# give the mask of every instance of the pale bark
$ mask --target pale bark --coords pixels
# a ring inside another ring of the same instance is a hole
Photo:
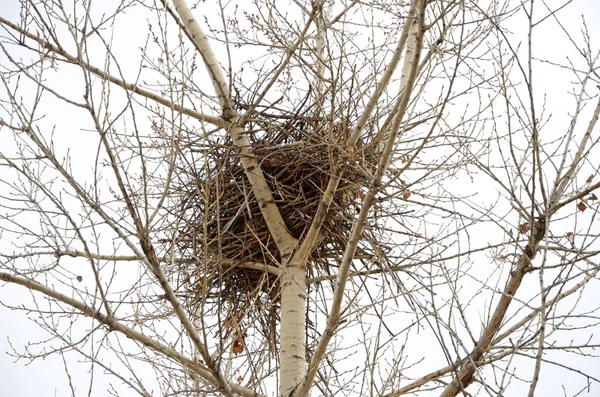
[[[280,356],[280,396],[289,396],[305,376],[306,366],[305,348],[306,336],[306,289],[305,270],[304,266],[286,266],[281,277],[281,332],[280,339],[281,343]]]
[[[230,123],[228,131],[236,148],[247,177],[262,214],[281,255],[283,270],[280,282],[281,287],[281,315],[280,358],[281,372],[280,395],[287,395],[299,382],[304,377],[305,365],[305,322],[306,280],[304,264],[295,262],[291,258],[297,241],[289,232],[278,208],[273,199],[272,193],[260,168],[248,137],[245,132],[243,122],[233,107],[225,79],[208,41],[183,0],[175,0],[176,9],[194,41],[196,48],[200,52],[211,77],[213,85],[219,96],[225,117]],[[302,41],[314,14],[313,13],[303,33],[299,39],[297,45]],[[267,85],[266,90],[271,86]]]
[[[281,359],[282,373],[280,389],[280,396],[297,395],[301,393],[308,393],[314,379],[314,371],[310,380],[303,380],[306,369],[305,361],[305,310],[306,280],[301,284],[297,284],[296,280],[300,272],[293,264],[291,268],[286,268],[287,278],[290,282],[283,283],[283,288],[290,288],[290,291],[282,291],[282,312]],[[333,170],[332,174],[310,227],[300,247],[295,253],[290,262],[302,266],[306,263],[311,252],[319,238],[320,229],[325,219],[341,178],[340,170]],[[357,142],[381,95],[387,86],[399,62],[406,43],[410,23],[406,24],[404,28],[393,56],[357,124],[354,128],[348,143],[348,147],[353,147]],[[293,315],[298,316],[295,320],[297,326],[292,327],[288,318]],[[303,343],[301,352],[296,344],[300,339]],[[411,11],[409,17],[413,16],[415,12]],[[287,357],[283,358],[284,350]],[[283,303],[284,295],[286,304]],[[291,364],[295,363],[295,369]]]
[[[226,80],[208,40],[184,0],[174,0],[175,7],[197,50],[201,55],[205,66],[210,75],[213,86],[218,95],[225,119],[228,123],[227,130],[238,152],[241,161],[247,177],[252,187],[252,191],[259,205],[261,212],[283,258],[288,259],[296,242],[289,232],[273,198],[272,194],[256,158],[250,142],[238,115],[234,108]]]
[[[225,119],[228,120],[235,115],[235,112],[228,85],[224,75],[209,42],[185,1],[186,0],[172,0],[175,8],[185,27],[189,33],[193,43],[202,58],[222,108]]]
[[[324,0],[322,7],[316,19],[316,24],[317,30],[315,40],[315,49],[314,62],[316,66],[315,99],[317,108],[315,114],[320,117],[323,109],[324,91],[324,87],[325,75],[324,77],[325,63],[324,59],[326,50],[325,41],[326,33],[329,26],[329,21],[333,8],[334,2],[331,0]],[[325,12],[325,7],[327,7],[327,11]]]
[[[352,262],[372,205],[391,156],[400,125],[406,112],[417,73],[423,38],[423,27],[425,4],[423,0],[418,0],[415,5],[414,20],[408,22],[407,36],[409,37],[402,72],[403,77],[397,109],[392,127],[388,134],[385,149],[379,162],[375,177],[365,198],[358,217],[354,223],[346,249],[343,256],[336,280],[333,299],[328,316],[325,329],[310,361],[307,376],[303,385],[294,396],[308,397],[320,363],[325,354],[327,347],[339,324],[341,309],[345,291],[345,287]]]
[[[306,297],[307,292],[306,265],[310,251],[301,247],[285,266],[280,280],[281,286],[281,300],[280,351],[279,355],[280,361],[280,379],[279,396],[290,396],[301,382],[306,372]],[[323,73],[325,65],[323,59],[325,48],[324,37],[331,6],[325,14],[323,7],[315,8],[316,2],[311,12],[309,21],[316,19],[317,25],[315,65],[317,66],[316,87],[317,116],[321,116],[323,95]],[[318,238],[319,230],[314,228],[314,234],[309,232],[304,241],[309,242],[301,246],[312,247]],[[324,197],[331,195],[329,189],[324,193]],[[302,33],[303,37],[307,32],[306,27]],[[322,211],[323,216],[327,213]],[[281,66],[278,71],[282,70]]]
[[[412,24],[406,23],[403,29],[393,55],[375,89],[359,119],[353,129],[347,144],[347,148],[353,148],[358,141],[381,96],[387,87],[402,57],[408,36],[409,29]],[[298,261],[303,261],[300,258],[307,258],[313,248],[315,243],[318,239],[321,227],[325,219],[341,178],[340,170],[334,169],[311,225],[299,248],[294,255],[299,257]],[[414,18],[414,9],[411,9],[408,15],[408,19]]]
[[[252,187],[252,191],[257,201],[263,216],[271,234],[281,254],[282,261],[288,260],[297,241],[289,232],[278,208],[273,198],[272,192],[267,183],[263,173],[255,156],[253,148],[243,127],[237,124],[238,116],[236,116],[229,131],[234,144],[238,149],[238,153],[246,175]]]

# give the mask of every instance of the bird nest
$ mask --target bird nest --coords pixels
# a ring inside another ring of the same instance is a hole
[[[273,342],[277,313],[275,307],[278,299],[277,274],[266,270],[280,267],[281,256],[263,217],[238,155],[238,151],[229,138],[221,137],[212,142],[190,143],[188,149],[196,155],[181,172],[183,178],[176,189],[183,201],[177,215],[179,226],[171,248],[184,260],[177,271],[183,281],[180,286],[193,301],[216,301],[227,306],[230,318],[248,318],[251,311],[255,321],[264,322],[260,327]],[[351,150],[346,147],[349,131],[346,122],[332,122],[326,119],[294,116],[252,123],[247,132],[256,158],[270,188],[275,202],[291,234],[301,241],[310,226],[329,181],[333,168],[343,167],[342,177],[321,230],[320,238],[309,259],[308,269],[312,276],[332,274],[347,243],[352,222],[359,207],[363,189],[374,169],[374,149],[360,143]]]

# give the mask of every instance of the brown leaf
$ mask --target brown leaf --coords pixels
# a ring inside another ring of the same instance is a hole
[[[76,275],[76,279],[78,282],[82,282],[82,276],[78,275],[77,277]]]
[[[587,200],[598,200],[598,197],[593,193],[592,192],[591,196],[589,196]]]
[[[240,354],[243,351],[244,347],[244,339],[242,335],[239,335],[233,342],[232,349],[232,353],[236,355]]]
[[[571,237],[572,239],[573,234],[572,232],[567,232],[566,237],[570,239]]]
[[[406,155],[402,157],[401,160],[403,164],[407,163],[409,159],[409,157],[410,156]]]
[[[585,211],[587,207],[585,203],[583,202],[579,202],[577,205],[578,210],[582,212]]]
[[[593,175],[591,175],[587,178],[586,183],[588,183],[588,184],[592,182],[593,178]]]
[[[520,234],[524,234],[531,230],[531,225],[528,223],[524,223],[519,225],[519,232]]]
[[[402,196],[403,200],[407,200],[411,195],[411,192],[409,191],[405,191]]]

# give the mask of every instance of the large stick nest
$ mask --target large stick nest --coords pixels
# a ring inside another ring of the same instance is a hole
[[[177,190],[183,198],[181,208],[177,211],[179,227],[172,247],[179,256],[186,259],[178,271],[184,281],[181,285],[194,300],[212,300],[228,306],[229,317],[246,318],[251,311],[256,321],[265,321],[261,328],[270,334],[269,340],[274,341],[275,315],[274,304],[277,300],[277,276],[260,268],[265,265],[279,268],[281,257],[262,215],[240,161],[237,149],[228,137],[221,137],[216,142],[191,143],[188,149],[196,155],[187,168],[180,170],[183,179]],[[364,189],[375,166],[374,149],[361,143],[350,150],[346,144],[350,130],[345,121],[334,122],[328,119],[293,116],[257,121],[250,123],[248,133],[256,158],[272,192],[274,200],[291,234],[301,241],[310,226],[331,176],[333,167],[343,169],[343,175],[322,228],[318,243],[310,257],[309,270],[313,276],[332,274],[346,246],[352,222],[359,208]]]

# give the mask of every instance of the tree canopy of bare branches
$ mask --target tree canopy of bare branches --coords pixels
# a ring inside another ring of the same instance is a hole
[[[71,395],[106,393],[93,383],[106,381],[113,395],[169,396],[249,396],[370,395],[374,396],[539,395],[558,390],[569,396],[600,392],[598,337],[598,224],[600,79],[598,5],[591,1],[497,0],[300,0],[208,1],[176,0],[9,0],[0,13],[0,297],[2,313],[19,314],[33,321],[20,333],[45,336],[22,345],[10,342],[17,330],[7,321],[7,354],[21,361],[60,357]],[[71,376],[74,366],[89,369],[84,380]]]

